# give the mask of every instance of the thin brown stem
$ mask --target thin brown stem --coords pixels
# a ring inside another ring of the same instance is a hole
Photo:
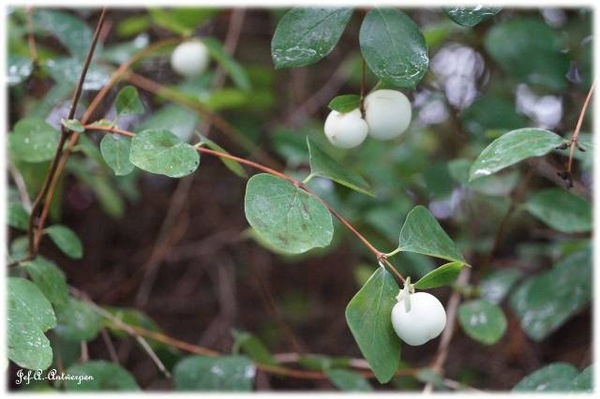
[[[596,85],[596,79],[594,79],[592,83],[584,103],[579,116],[577,124],[570,142],[569,160],[568,161],[567,173],[570,175],[572,170],[572,164],[575,148],[579,147],[578,142],[578,138],[585,115],[589,104],[591,100],[594,89]]]
[[[32,13],[32,7],[28,6],[25,13],[26,18],[28,43],[29,51],[31,60],[34,65],[38,63],[38,54],[35,40]]]
[[[360,109],[363,119],[365,116],[365,109],[364,104],[366,80],[366,62],[364,58],[363,58],[361,66],[361,73],[360,94]]]

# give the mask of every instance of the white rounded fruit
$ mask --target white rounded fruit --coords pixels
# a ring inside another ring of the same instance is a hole
[[[340,148],[347,149],[353,148],[361,144],[367,136],[368,130],[367,124],[363,118],[358,108],[347,113],[343,113],[333,110],[326,119],[324,126],[325,134],[330,142],[335,146]]]
[[[209,63],[210,57],[209,51],[205,45],[201,42],[196,40],[185,42],[178,45],[171,54],[171,65],[173,70],[179,74],[186,77],[193,77],[202,74],[206,69]]]
[[[393,90],[381,89],[383,90],[377,90],[367,95],[364,100],[365,115],[365,119],[368,125],[370,136],[376,139],[383,140],[387,140],[395,138],[401,135],[408,127],[411,121],[412,112],[410,103],[408,99],[403,93]]]
[[[415,346],[421,345],[438,336],[444,328],[446,323],[446,313],[444,307],[436,297],[428,293],[422,292],[408,294],[409,307],[405,302],[407,297],[403,294],[392,310],[391,317],[393,327],[397,335],[408,345]]]

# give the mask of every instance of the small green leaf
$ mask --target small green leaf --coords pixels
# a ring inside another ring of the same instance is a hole
[[[530,157],[537,157],[542,156],[550,152],[563,143],[564,139],[552,132],[547,130],[535,128],[524,128],[511,131],[498,138],[485,148],[474,162],[470,170],[470,181],[480,177],[490,175]]]
[[[133,171],[135,167],[130,161],[130,157],[131,139],[119,135],[107,134],[102,139],[100,145],[100,151],[107,165],[114,171],[117,176],[127,175]]]
[[[188,144],[183,142],[176,136],[172,133],[166,130],[149,129],[138,133],[131,141],[130,161],[136,166],[141,169],[151,173],[160,174],[176,178],[185,176],[191,174],[197,169],[200,162],[200,156],[194,148]]]
[[[556,362],[539,369],[525,377],[513,387],[512,392],[548,392],[571,391],[573,381],[579,374],[576,368],[570,364],[562,362]]]
[[[573,391],[581,391],[585,392],[592,393],[594,389],[594,380],[593,365],[590,365],[580,373],[573,381]]]
[[[539,191],[528,200],[524,205],[528,212],[555,230],[566,233],[589,232],[592,228],[593,223],[592,212],[592,207],[590,203],[564,189],[558,188],[551,188]]]
[[[68,227],[61,225],[53,225],[46,228],[45,233],[49,235],[53,242],[58,246],[61,251],[70,257],[75,259],[79,259],[83,257],[83,247],[81,242],[77,235]]]
[[[365,284],[350,301],[345,312],[347,323],[363,355],[370,365],[378,381],[384,383],[390,381],[399,365],[400,359],[400,340],[393,329],[391,321],[391,311],[396,302],[395,298],[399,291],[399,287],[391,274],[380,266]]]
[[[140,99],[137,89],[133,86],[128,85],[119,91],[116,98],[115,103],[117,115],[118,117],[126,115],[136,115],[143,114],[145,109],[143,104]]]
[[[6,75],[7,83],[11,86],[16,85],[26,80],[31,74],[33,70],[33,64],[31,59],[16,55],[9,54],[7,61],[7,71]]]
[[[501,10],[501,8],[478,5],[474,7],[457,6],[455,7],[443,7],[443,9],[450,19],[460,25],[469,27],[473,27],[481,22],[494,16]]]
[[[21,203],[12,201],[8,205],[7,224],[11,227],[22,230],[27,230],[29,223],[29,215]]]
[[[398,87],[415,88],[427,71],[429,63],[428,51],[425,39],[419,28],[411,18],[401,11],[394,8],[376,8],[368,12],[362,23],[359,35],[361,52],[367,64],[373,73],[385,83]]]
[[[48,368],[51,364],[53,356],[49,341],[43,332],[56,326],[56,318],[51,304],[35,284],[25,279],[17,277],[7,277],[7,354],[9,359],[21,367],[35,370]]]
[[[331,100],[328,106],[331,110],[337,111],[341,113],[346,113],[358,108],[359,108],[360,104],[360,96],[355,94],[350,94],[346,95],[342,95],[338,96]]]
[[[219,158],[224,165],[231,171],[238,176],[242,178],[247,178],[248,176],[247,172],[243,168],[239,163],[233,160],[225,158]],[[229,154],[226,150],[216,143],[208,138],[202,135],[200,135],[202,143],[203,143],[212,150],[220,153]]]
[[[482,298],[493,304],[499,304],[505,297],[512,287],[522,275],[521,271],[515,268],[511,269],[505,269],[495,270],[483,278],[479,286]]]
[[[458,262],[454,261],[443,265],[428,273],[415,283],[414,288],[424,290],[452,284],[458,276],[463,266],[465,266],[464,262]]]
[[[101,326],[100,316],[83,301],[69,297],[66,305],[57,309],[58,323],[55,330],[60,337],[71,341],[89,341],[94,339],[97,335]]]
[[[258,174],[249,179],[246,189],[245,200],[245,212],[248,222],[267,243],[289,253],[302,253],[317,247],[324,247],[330,244],[333,234],[333,226],[331,214],[315,197],[289,182],[281,178],[267,174]]]
[[[66,304],[68,296],[68,288],[64,272],[54,263],[48,260],[38,256],[36,259],[22,263],[22,265],[29,274],[32,280],[48,300],[57,307],[59,307]]]
[[[251,391],[256,371],[254,364],[245,356],[226,356],[218,357],[188,356],[176,364],[173,370],[173,378],[176,391]]]
[[[367,379],[360,374],[354,371],[343,369],[330,369],[325,372],[333,385],[343,391],[350,392],[368,392],[373,390]]]
[[[15,125],[13,132],[8,136],[9,154],[15,158],[28,162],[36,163],[50,160],[54,157],[59,141],[59,132],[43,120],[34,118],[27,118],[19,120]]]
[[[61,124],[68,129],[75,132],[82,133],[86,130],[80,121],[75,119],[65,120],[67,119],[61,119]]]
[[[277,363],[273,358],[270,352],[258,338],[251,333],[235,330],[231,331],[234,339],[233,351],[236,355],[240,349],[252,359],[258,363],[275,366]]]
[[[445,232],[428,209],[422,206],[417,206],[410,211],[401,230],[399,240],[399,250],[413,252],[440,258],[455,262],[465,263],[464,258],[455,244]]]
[[[507,320],[501,308],[497,305],[492,304],[484,300],[473,300],[461,304],[458,309],[458,319],[461,326],[466,334],[475,340],[487,345],[491,345],[497,342],[505,333],[507,326]]]
[[[66,391],[71,392],[86,392],[109,391],[138,391],[139,387],[134,378],[126,369],[117,364],[102,360],[90,361],[85,363],[73,365],[66,370],[65,374],[71,376],[79,376],[79,378],[70,379],[66,379],[64,383]]]
[[[315,8],[298,7],[290,10],[279,21],[271,42],[271,55],[276,69],[294,67],[300,67],[316,63],[331,52],[339,40],[354,11],[349,8]]]
[[[239,63],[224,50],[222,44],[215,38],[206,37],[202,39],[202,41],[208,49],[211,55],[229,75],[237,87],[242,90],[247,91],[251,89],[250,81],[247,73],[243,66]]]
[[[306,138],[309,155],[311,174],[315,176],[319,176],[330,179],[338,183],[354,190],[375,197],[369,185],[360,175],[353,173],[339,164],[327,154],[312,140],[307,136]]]

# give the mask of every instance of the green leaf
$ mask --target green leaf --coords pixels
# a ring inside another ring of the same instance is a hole
[[[91,43],[93,34],[91,29],[81,18],[69,13],[50,9],[36,8],[33,13],[33,23],[36,29],[41,29],[50,33],[58,39],[69,51],[72,56],[82,59],[86,56]]]
[[[572,194],[567,190],[559,188],[548,188],[550,189],[541,190],[531,197],[524,205],[528,212],[555,230],[566,233],[581,233],[590,231],[593,225],[592,210],[591,204],[585,200]]]
[[[250,81],[247,73],[243,66],[239,63],[224,50],[221,43],[215,38],[206,37],[201,40],[206,45],[211,55],[229,75],[237,87],[242,90],[247,91],[251,89]]]
[[[235,330],[231,331],[234,339],[233,351],[236,355],[240,349],[252,359],[258,363],[275,366],[277,363],[273,358],[270,352],[258,338],[251,333]]]
[[[398,87],[415,88],[427,71],[429,63],[428,51],[425,39],[419,28],[411,18],[401,11],[393,8],[376,8],[368,12],[362,23],[359,35],[361,52],[367,64],[373,73],[385,83]]]
[[[314,8],[298,7],[290,10],[279,21],[271,42],[271,55],[276,69],[294,67],[300,67],[316,63],[331,52],[339,40],[354,11],[349,8]]]
[[[25,262],[22,265],[29,274],[32,280],[48,300],[54,305],[58,307],[66,304],[68,296],[68,288],[64,272],[54,263],[39,256],[33,260]]]
[[[102,139],[100,143],[100,151],[107,165],[114,171],[117,176],[122,176],[130,173],[136,168],[130,161],[129,156],[130,158],[131,139],[115,134],[106,134]]]
[[[249,223],[268,244],[274,246],[287,253],[302,253],[317,247],[324,247],[330,244],[333,234],[333,226],[331,214],[315,197],[282,178],[266,174],[258,174],[249,179],[246,189],[245,200],[245,214]]]
[[[461,304],[458,309],[458,320],[464,332],[470,337],[486,345],[491,345],[497,342],[505,333],[507,326],[507,320],[501,308],[497,305],[490,303],[485,300],[472,300]]]
[[[7,352],[8,358],[19,366],[34,370],[45,369],[51,365],[52,359],[52,351],[49,341],[43,332],[56,326],[56,318],[51,304],[35,284],[25,279],[16,277],[7,277]]]
[[[452,284],[458,276],[463,266],[465,266],[464,262],[458,262],[454,261],[443,265],[428,273],[415,283],[414,288],[424,290]]]
[[[101,326],[100,316],[89,307],[86,302],[70,297],[69,297],[66,305],[57,309],[58,323],[55,330],[60,337],[71,341],[89,341],[94,339],[97,335]]]
[[[483,278],[479,286],[482,298],[493,304],[499,304],[505,297],[511,288],[522,275],[521,271],[515,268],[509,269],[494,270]]]
[[[9,202],[8,207],[7,220],[7,224],[11,227],[22,230],[27,230],[29,223],[29,215],[21,203],[12,201],[14,202]]]
[[[481,22],[496,15],[501,9],[501,8],[478,5],[474,7],[457,6],[455,7],[444,7],[443,9],[450,19],[460,25],[470,27],[475,26]]]
[[[520,285],[512,294],[510,300],[510,305],[521,321],[521,325],[529,337],[538,342],[544,339],[566,322],[566,320],[589,303],[592,295],[592,283],[593,279],[591,253],[590,248],[570,254],[563,258],[550,270],[535,277],[530,278]]]
[[[135,132],[140,132],[147,129],[154,129],[167,130],[173,133],[183,142],[189,142],[193,135],[195,127],[198,123],[199,119],[196,113],[182,106],[175,104],[168,104],[156,111],[137,128]]]
[[[184,36],[190,36],[200,26],[209,19],[219,13],[218,9],[202,7],[203,8],[193,7],[162,8],[157,7],[149,9],[149,13],[152,19],[152,22],[176,34]]]
[[[25,118],[20,120],[15,124],[13,132],[8,136],[9,154],[15,158],[28,162],[41,162],[51,160],[54,156],[57,147],[59,142],[59,133],[51,126],[42,119],[32,118]]]
[[[139,387],[134,378],[127,370],[117,364],[102,360],[90,361],[85,363],[73,365],[66,370],[65,375],[80,376],[79,378],[71,379],[66,379],[64,383],[66,391],[73,392],[122,391],[138,391]]]
[[[530,157],[537,157],[542,156],[550,152],[563,143],[564,139],[552,132],[547,130],[535,128],[524,128],[511,131],[503,135],[494,141],[485,148],[474,162],[470,170],[470,181],[480,177],[490,175]]]
[[[136,54],[147,47],[149,44],[149,35],[146,33],[142,33],[130,41],[112,45],[104,48],[101,54],[102,59],[120,65],[126,62]],[[125,21],[121,21],[122,24]]]
[[[502,23],[495,24],[487,32],[484,42],[485,47],[491,58],[497,62],[503,70],[521,82],[538,85],[542,85],[554,90],[562,90],[566,88],[568,83],[566,76],[570,66],[569,55],[564,50],[565,44],[560,32],[553,29],[540,18],[521,17],[523,18],[514,18]]]
[[[360,374],[354,371],[342,369],[330,369],[325,372],[333,385],[343,391],[350,392],[368,392],[373,390],[367,379]]]
[[[248,176],[247,172],[243,168],[239,163],[233,160],[221,157],[220,158],[221,162],[231,171],[238,176],[242,178],[247,178]],[[200,135],[202,143],[206,144],[206,146],[212,150],[220,153],[229,154],[226,150],[216,143],[208,138],[202,135]]]
[[[399,292],[399,288],[392,275],[380,266],[365,284],[350,301],[345,312],[347,323],[363,355],[370,365],[378,381],[384,383],[390,381],[399,365],[400,359],[400,340],[393,330],[391,319],[391,311],[396,302],[395,298]]]
[[[346,113],[358,108],[359,108],[360,104],[360,96],[355,94],[349,94],[337,96],[331,100],[328,106],[331,110],[337,111],[341,113]]]
[[[137,89],[133,86],[128,85],[119,91],[116,98],[115,103],[116,111],[118,117],[125,115],[136,115],[143,114],[145,109],[143,104],[140,99]]]
[[[579,373],[575,367],[567,363],[561,362],[556,362],[539,369],[525,377],[513,387],[512,392],[548,392],[571,391],[573,381]]]
[[[56,81],[58,85],[66,85],[72,90],[73,85],[77,84],[82,70],[82,60],[75,58],[57,57],[49,59],[46,63],[45,66],[52,79]],[[84,81],[83,90],[100,90],[110,79],[112,71],[107,65],[96,63],[92,63],[89,68]]]
[[[176,178],[185,176],[191,174],[197,169],[200,162],[200,156],[194,148],[188,144],[183,142],[176,136],[167,130],[149,129],[138,133],[131,141],[130,161],[136,166],[141,169],[151,173],[160,174]]]
[[[465,128],[469,133],[478,138],[483,138],[488,130],[515,130],[527,125],[527,120],[523,114],[517,112],[513,103],[501,97],[489,93],[483,95],[476,100],[466,109],[462,112],[460,117]]]
[[[83,257],[83,247],[81,242],[77,235],[69,228],[63,225],[53,225],[46,228],[45,233],[49,235],[52,240],[63,253],[74,259],[79,259]]]
[[[176,364],[173,370],[173,377],[175,389],[179,391],[251,391],[254,378],[256,373],[256,369],[252,362],[245,356],[228,356],[216,357],[190,356],[185,358]]]
[[[579,374],[573,381],[573,386],[572,391],[582,391],[592,393],[594,388],[594,380],[593,365],[590,365]]]
[[[370,186],[360,175],[353,173],[338,163],[326,153],[312,140],[307,135],[306,140],[309,153],[309,158],[311,175],[324,177],[332,180],[351,189],[375,197],[374,193],[370,190]]]
[[[28,79],[31,74],[33,70],[33,65],[32,61],[28,58],[23,57],[17,55],[9,54],[7,61],[7,71],[6,76],[7,82],[10,86],[14,86]]]
[[[417,206],[410,211],[401,230],[399,240],[399,250],[413,252],[444,259],[454,262],[460,262],[465,263],[464,258],[455,244],[445,232],[428,209],[422,206]]]
[[[68,129],[75,132],[82,133],[86,130],[85,129],[80,121],[75,119],[65,120],[67,119],[61,119],[61,124]]]

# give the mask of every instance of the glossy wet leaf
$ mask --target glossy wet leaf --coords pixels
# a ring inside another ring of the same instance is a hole
[[[232,391],[236,392],[252,390],[253,382],[256,372],[256,368],[252,362],[246,356],[224,356],[218,357],[190,356],[185,358],[176,364],[173,370],[173,378],[176,391]]]
[[[75,132],[82,133],[86,130],[85,129],[80,121],[75,119],[65,120],[67,119],[61,119],[61,124],[68,129]]]
[[[58,323],[55,330],[60,337],[71,341],[89,341],[95,338],[99,332],[101,319],[99,315],[91,309],[87,303],[81,300],[69,297],[66,304],[57,309],[57,313]]]
[[[350,392],[368,392],[373,390],[367,379],[355,371],[343,369],[330,369],[325,372],[327,376],[334,386],[343,391]]]
[[[377,379],[381,384],[390,381],[399,365],[401,344],[399,339],[393,329],[391,321],[391,311],[396,302],[395,298],[398,294],[399,288],[393,276],[383,268],[379,267],[365,284],[350,301],[345,312],[347,323],[360,349],[362,354],[369,363]]]
[[[512,392],[564,392],[572,390],[573,381],[579,374],[576,368],[570,364],[562,362],[556,362],[541,368],[537,370],[525,377],[513,387]]]
[[[424,290],[434,288],[446,285],[451,285],[456,279],[460,273],[461,269],[466,265],[462,262],[451,262],[446,264],[445,264],[428,273],[420,279],[414,284],[414,288]]]
[[[513,286],[522,275],[521,271],[515,268],[511,269],[501,269],[492,271],[482,279],[479,286],[482,298],[493,304],[499,304],[505,297]]]
[[[93,34],[91,29],[81,18],[69,13],[57,10],[36,8],[33,13],[33,23],[36,29],[40,29],[52,34],[56,38],[67,48],[72,56],[80,59],[84,59],[89,49],[92,39]]]
[[[52,79],[56,81],[59,85],[66,85],[70,88],[69,92],[73,90],[73,85],[77,84],[82,70],[82,60],[77,58],[57,57],[46,60],[45,66]],[[99,90],[107,84],[111,77],[112,69],[103,64],[93,62],[88,69],[83,86],[83,90]]]
[[[338,163],[326,153],[312,140],[307,136],[306,140],[309,153],[309,159],[311,175],[318,176],[330,179],[340,184],[367,195],[374,196],[367,181],[359,175]]]
[[[359,108],[360,104],[360,96],[355,94],[349,94],[345,95],[341,95],[337,96],[331,100],[328,106],[331,110],[337,111],[341,113],[346,113],[358,108]]]
[[[522,17],[509,19],[505,22],[494,24],[487,32],[484,42],[485,48],[493,60],[497,62],[504,71],[521,82],[537,85],[542,85],[554,90],[562,90],[566,88],[568,81],[566,77],[570,65],[569,56],[564,50],[565,43],[559,31],[553,29],[541,18]]]
[[[453,179],[466,186],[471,190],[488,196],[505,197],[509,195],[516,187],[519,182],[521,177],[518,171],[514,170],[509,170],[476,179],[472,181],[469,181],[470,168],[474,161],[468,159],[458,158],[447,163],[448,172]]]
[[[581,391],[585,392],[592,393],[594,388],[594,378],[593,365],[590,365],[581,372],[573,381],[573,391]]]
[[[251,89],[250,81],[247,73],[243,66],[224,50],[222,44],[214,38],[206,37],[202,41],[209,50],[210,54],[229,75],[237,87],[242,90],[247,91]]]
[[[68,288],[64,272],[53,262],[38,256],[36,259],[25,262],[22,265],[28,273],[31,279],[50,302],[57,307],[59,307],[66,304],[68,296]]]
[[[258,363],[269,365],[277,365],[277,362],[273,358],[270,352],[258,338],[252,334],[244,331],[233,330],[232,333],[234,340],[232,353],[236,354],[241,351],[250,357],[250,358]]]
[[[31,74],[33,70],[33,65],[32,61],[28,58],[16,55],[10,54],[8,57],[6,67],[7,68],[6,75],[6,79],[9,86],[13,86],[18,84],[26,80]]]
[[[458,6],[454,7],[444,7],[443,9],[450,19],[451,19],[458,24],[463,26],[472,27],[487,19],[492,17],[498,13],[501,9],[501,8],[478,5],[473,7]]]
[[[385,83],[398,87],[415,88],[427,71],[429,63],[428,51],[425,39],[416,23],[403,12],[394,8],[375,8],[368,12],[362,23],[359,35],[361,52],[367,64],[373,73]]]
[[[586,249],[568,255],[555,264],[552,269],[537,276],[529,278],[514,291],[510,298],[510,305],[521,321],[521,326],[530,338],[539,342],[545,338],[561,326],[572,316],[589,304],[591,298],[592,282],[593,281],[591,251]]]
[[[463,330],[469,337],[486,345],[491,345],[500,340],[506,331],[507,325],[507,320],[502,310],[499,306],[480,299],[478,300],[472,300],[461,304],[458,309],[458,320]]]
[[[52,351],[49,340],[45,337],[44,332],[56,326],[56,318],[51,304],[35,284],[25,279],[17,277],[8,277],[6,281],[7,293],[6,301],[7,311],[7,355],[9,359],[21,367],[35,370],[48,368],[52,361]]]
[[[458,262],[465,263],[465,260],[456,245],[445,232],[428,209],[422,206],[417,206],[410,211],[401,230],[399,240],[399,250],[413,252],[445,259],[454,262]]]
[[[185,176],[191,174],[197,169],[200,162],[200,157],[196,150],[188,144],[183,142],[176,136],[167,130],[149,129],[138,133],[131,141],[130,159],[131,163],[141,169],[151,173],[160,174],[176,178]]]
[[[94,360],[81,364],[77,364],[73,365],[66,370],[64,374],[75,376],[81,376],[81,381],[75,379],[65,380],[65,389],[69,392],[87,392],[110,391],[136,391],[140,390],[139,386],[132,375],[124,368],[117,364],[102,360]]]
[[[126,175],[132,172],[136,167],[131,163],[130,159],[131,139],[129,138],[114,134],[106,134],[102,139],[100,143],[100,150],[103,158],[106,163],[115,173],[118,176]]]
[[[8,143],[9,153],[11,157],[28,162],[41,162],[51,160],[54,156],[57,147],[59,142],[59,132],[43,120],[35,118],[25,118],[18,121],[15,125],[13,131],[8,137]]]
[[[555,187],[538,191],[530,198],[525,202],[524,207],[529,213],[555,230],[566,233],[581,233],[590,231],[593,225],[592,210],[592,205],[585,200],[571,193],[565,189]]]
[[[353,10],[349,8],[342,8],[298,7],[290,10],[282,17],[277,26],[271,42],[271,55],[276,69],[283,68],[306,66],[317,62],[330,53],[337,43],[352,15]]]
[[[506,133],[495,140],[485,148],[471,166],[470,173],[470,181],[481,177],[490,175],[528,158],[542,156],[550,152],[562,144],[565,140],[556,134],[547,130],[536,128],[523,128]]]
[[[292,253],[302,253],[314,248],[328,246],[333,236],[333,224],[330,212],[313,196],[289,182],[281,178],[267,174],[258,174],[249,179],[246,189],[245,200],[245,212],[248,222],[269,245],[274,246],[283,252]]]
[[[238,176],[242,178],[247,178],[248,175],[244,168],[237,162],[233,160],[222,157],[220,157],[221,162],[231,171]],[[206,137],[201,135],[201,140],[206,146],[212,150],[220,153],[229,154],[228,152],[219,145],[213,141]]]
[[[29,215],[21,203],[12,201],[14,202],[9,202],[7,212],[7,224],[11,227],[22,230],[28,230],[28,225]]]
[[[74,259],[79,259],[83,257],[83,246],[78,236],[69,228],[63,225],[56,224],[46,228],[45,232],[63,253]]]
[[[126,115],[138,115],[144,113],[144,106],[142,102],[139,97],[137,89],[133,86],[128,85],[119,91],[115,100],[115,104],[117,115],[118,117]]]

